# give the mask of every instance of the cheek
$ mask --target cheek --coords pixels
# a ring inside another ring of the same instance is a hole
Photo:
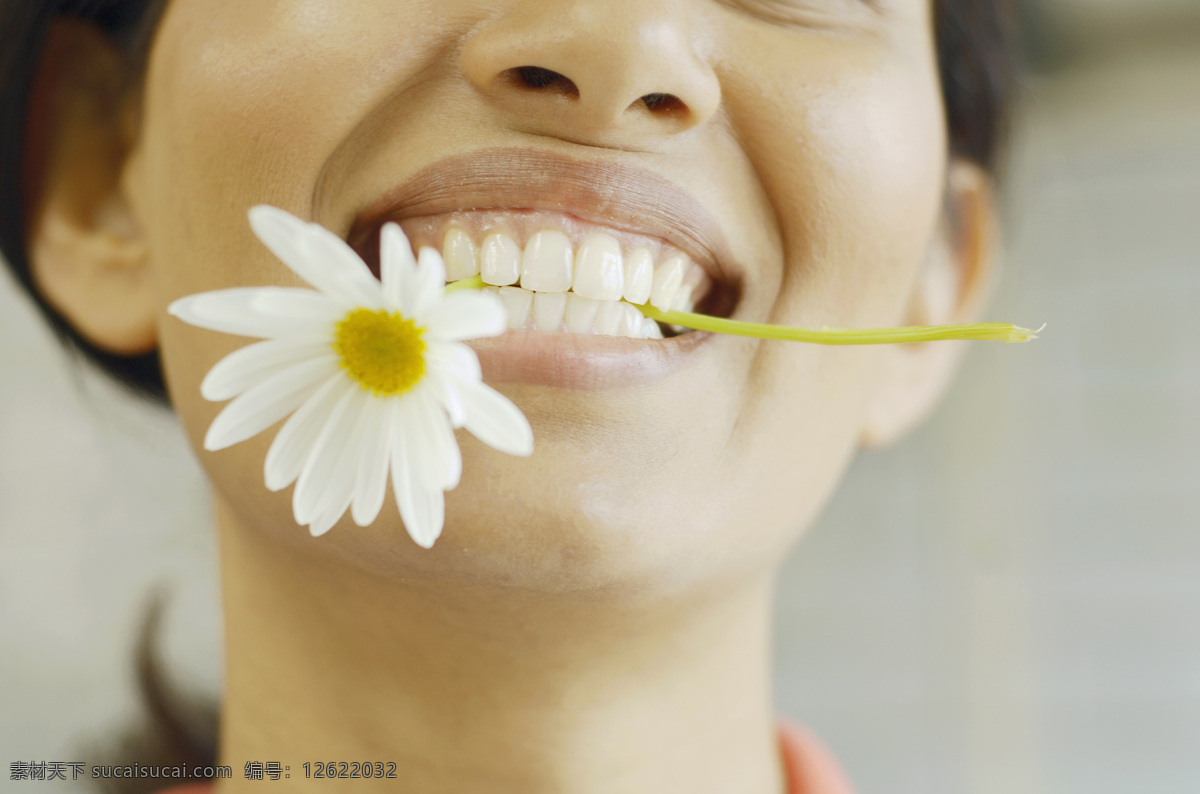
[[[738,132],[774,206],[783,244],[782,261],[773,285],[776,322],[839,326],[888,325],[898,322],[909,287],[924,256],[938,218],[946,163],[946,133],[933,45],[920,25],[883,37],[840,38],[776,31],[739,42],[744,51],[755,53],[753,60],[739,61],[729,83],[728,99],[739,122]]]
[[[172,0],[159,29],[148,70],[145,109],[134,178],[136,201],[150,241],[160,308],[160,339],[169,382],[179,414],[198,438],[221,407],[198,397],[199,382],[215,362],[245,342],[221,335],[182,329],[164,313],[169,302],[184,295],[234,286],[301,283],[272,257],[251,233],[245,211],[254,204],[269,203],[306,215],[323,167],[385,81],[420,70],[435,55],[438,23],[414,26],[413,18],[437,19],[418,2],[368,2],[348,4],[324,0],[255,0]]]
[[[902,315],[917,273],[926,256],[940,212],[946,165],[946,143],[939,96],[932,80],[913,82],[886,75],[862,85],[862,95],[815,106],[814,112],[826,111],[812,124],[810,133],[825,156],[795,191],[795,206],[801,214],[807,205],[819,208],[810,219],[795,217],[796,226],[805,232],[789,255],[789,287],[821,299],[821,304],[804,307],[811,312],[822,312],[830,325],[893,325],[903,321]]]
[[[420,1],[341,3],[330,0],[255,0],[173,0],[160,29],[150,65],[143,136],[148,218],[156,260],[161,272],[164,303],[181,294],[236,284],[279,282],[281,275],[250,233],[245,214],[248,207],[264,202],[309,215],[324,166],[389,85],[400,85],[404,75],[415,75],[437,57],[443,21]]]
[[[882,43],[777,31],[755,34],[740,44],[753,58],[727,60],[726,100],[738,135],[773,205],[782,246],[777,263],[764,267],[747,300],[751,312],[788,325],[847,327],[889,326],[903,323],[906,305],[939,218],[946,161],[944,119],[931,42],[915,31],[911,42]],[[801,501],[811,516],[833,489],[856,447],[865,407],[881,374],[882,349],[779,344],[760,345],[741,417],[740,459],[761,462],[744,479],[774,495],[761,506],[784,522]]]

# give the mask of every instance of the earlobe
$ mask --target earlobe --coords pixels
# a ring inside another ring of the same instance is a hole
[[[913,290],[904,325],[937,325],[978,321],[992,278],[995,264],[997,223],[992,180],[978,165],[962,160],[953,160],[947,172],[946,215]],[[901,438],[930,412],[948,387],[967,343],[942,341],[890,346],[882,355],[883,372],[867,409],[860,437],[861,446],[885,446]]]
[[[110,353],[133,356],[152,351],[157,343],[154,288],[146,241],[128,200],[124,176],[132,155],[127,116],[127,79],[122,58],[100,32],[81,22],[62,20],[53,30],[35,83],[29,128],[41,132],[27,149],[36,149],[39,168],[30,174],[29,249],[33,279],[41,295],[89,342]]]

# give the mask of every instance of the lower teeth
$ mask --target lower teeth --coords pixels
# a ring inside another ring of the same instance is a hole
[[[515,287],[484,286],[484,291],[500,297],[509,315],[509,328],[547,332],[570,332],[644,339],[657,339],[673,337],[693,330],[677,325],[670,326],[647,319],[631,304],[621,301],[597,301],[579,297],[574,292],[556,293],[539,293]],[[576,314],[572,320],[574,331],[568,325],[571,309],[577,302],[584,315]],[[594,319],[588,323],[587,311],[594,315]],[[690,311],[690,306],[683,310]]]

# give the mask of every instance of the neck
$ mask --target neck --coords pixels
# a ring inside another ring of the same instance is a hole
[[[769,628],[773,577],[688,597],[546,595],[491,585],[391,581],[343,565],[328,554],[319,559],[240,526],[225,510],[219,515],[227,643],[226,687],[221,730],[221,763],[234,766],[234,779],[221,783],[223,793],[262,786],[242,776],[246,760],[278,761],[289,768],[288,791],[328,791],[331,781],[307,777],[304,765],[332,762],[394,762],[394,779],[354,780],[353,789],[442,794],[480,791],[569,794],[618,791],[663,794],[780,794],[784,789],[769,689]]]

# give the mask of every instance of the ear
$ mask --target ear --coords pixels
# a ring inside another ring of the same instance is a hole
[[[52,27],[33,88],[27,139],[27,207],[32,275],[39,292],[84,338],[105,351],[121,355],[139,355],[156,347],[154,296],[147,247],[126,195],[124,176],[135,139],[134,111],[125,59],[98,30],[80,21],[63,19]]]
[[[912,294],[904,325],[933,325],[976,322],[993,277],[997,223],[992,181],[980,167],[968,161],[955,159],[948,165],[945,213]],[[940,341],[889,346],[884,352],[884,374],[869,406],[859,440],[863,446],[885,446],[900,438],[928,414],[946,390],[967,343],[959,341]]]

